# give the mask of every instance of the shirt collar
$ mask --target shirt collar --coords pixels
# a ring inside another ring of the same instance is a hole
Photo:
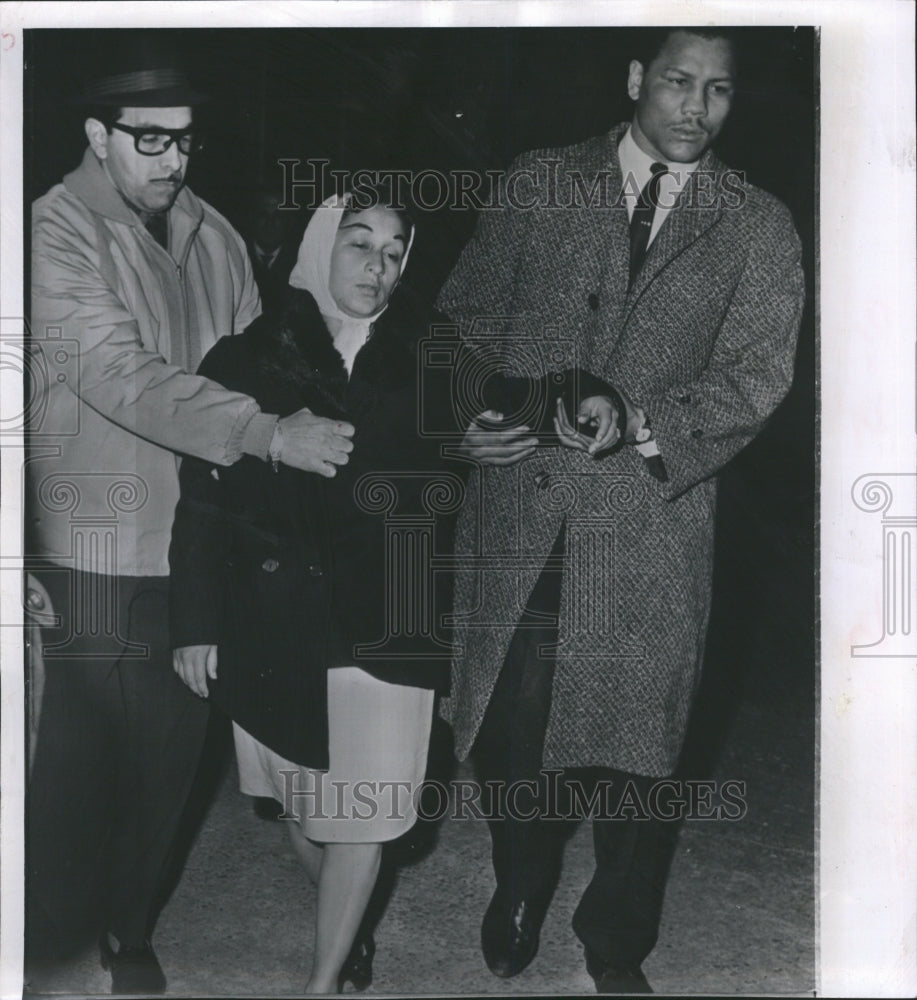
[[[656,161],[642,150],[633,138],[631,128],[628,127],[619,143],[618,150],[619,160],[623,176],[632,175],[636,182],[637,190],[642,190],[651,176],[651,165],[655,162],[663,162],[670,173],[672,179],[669,183],[674,190],[679,190],[685,186],[692,173],[696,170],[700,162],[699,160],[691,163],[671,163],[664,161]]]

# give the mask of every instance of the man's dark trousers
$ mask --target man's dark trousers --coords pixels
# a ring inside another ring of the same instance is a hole
[[[664,890],[676,834],[676,823],[658,819],[631,818],[635,810],[621,809],[628,818],[593,818],[592,825],[596,869],[573,916],[573,927],[593,962],[621,967],[639,966],[656,944]],[[553,646],[558,640],[556,617],[560,602],[561,572],[547,569],[539,577],[512,640],[471,754],[479,782],[499,782],[504,788],[521,781],[539,782],[556,660],[543,646]],[[645,804],[650,787],[658,779],[624,773],[609,767],[569,768],[564,773],[556,802],[542,792],[535,799],[524,790],[516,795],[515,810],[505,809],[506,819],[489,820],[496,882],[513,903],[524,899],[546,906],[553,890],[569,825],[560,819],[523,819],[534,807],[565,817],[571,810],[569,782],[580,782],[587,802],[598,782],[610,783],[609,815],[615,815],[621,794],[628,788]],[[563,555],[564,535],[562,530],[551,554],[556,558]],[[541,777],[539,787],[545,790],[552,780]]]
[[[43,629],[46,681],[27,806],[27,949],[34,957],[64,958],[106,928],[125,946],[139,946],[151,932],[169,856],[201,753],[210,707],[189,691],[172,669],[168,626],[168,580],[160,577],[107,577],[45,565],[32,570],[47,589],[60,625]]]

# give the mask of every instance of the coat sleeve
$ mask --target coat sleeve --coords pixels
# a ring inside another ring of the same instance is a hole
[[[260,408],[250,397],[230,392],[204,377],[189,374],[143,345],[137,320],[106,279],[96,242],[99,238],[91,222],[51,207],[37,214],[33,228],[32,271],[32,329],[41,338],[47,330],[63,330],[80,341],[79,377],[73,389],[85,404],[126,430],[173,451],[194,455],[227,466],[241,457],[244,432]],[[239,297],[239,324],[257,308],[257,296],[249,270]]]
[[[225,488],[220,479],[220,469],[213,463],[189,456],[182,459],[179,473],[180,495],[174,516],[169,554],[170,576],[170,639],[173,650],[184,646],[219,643],[226,581],[226,564],[231,542],[231,530],[226,514]],[[219,364],[217,359],[224,354],[225,337],[206,356],[200,369],[218,378]]]
[[[517,265],[527,245],[530,212],[519,206],[531,205],[533,192],[516,182],[535,176],[537,160],[532,152],[516,158],[501,183],[498,203],[501,209],[483,209],[473,235],[439,294],[437,306],[459,328],[459,336],[467,341],[476,319],[508,316],[513,299]],[[484,351],[478,366],[482,377],[473,379],[466,374],[475,364],[473,347],[467,343],[456,354],[454,370],[466,373],[454,390],[461,393],[464,385],[478,382],[486,408],[507,414],[524,409],[527,401],[538,399],[541,403],[531,429],[542,438],[551,438],[554,433],[553,420],[556,397],[561,396],[571,418],[575,414],[580,400],[592,395],[609,395],[623,409],[618,393],[604,381],[586,370],[532,373],[528,378],[494,372],[492,363]]]
[[[217,466],[189,457],[182,460],[180,479],[181,494],[174,517],[169,555],[170,573],[170,636],[172,649],[190,645],[219,644],[226,575],[226,560],[229,549],[229,527],[224,514]]]
[[[699,377],[639,400],[652,426],[669,480],[655,484],[658,494],[670,500],[713,475],[751,441],[786,394],[792,382],[797,337],[805,295],[800,242],[787,209],[774,198],[772,210],[756,219],[756,229],[745,266],[720,328],[707,365]]]

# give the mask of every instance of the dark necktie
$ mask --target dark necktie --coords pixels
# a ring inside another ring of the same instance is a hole
[[[652,176],[639,195],[630,223],[630,265],[629,288],[633,285],[645,258],[658,202],[659,188],[663,176],[669,171],[663,163],[654,162],[651,166]]]
[[[146,228],[160,246],[164,249],[168,251],[168,213],[162,212],[149,217],[145,224]]]

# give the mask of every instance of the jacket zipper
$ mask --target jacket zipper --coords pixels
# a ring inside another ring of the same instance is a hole
[[[181,341],[183,357],[179,358],[170,357],[170,363],[188,370],[190,361],[189,326],[189,314],[187,296],[184,280],[184,265],[190,252],[190,247],[194,232],[187,242],[181,263],[177,263],[169,251],[160,245],[146,229],[142,227],[151,241],[167,258],[174,267],[179,287],[182,308],[181,317],[183,327]],[[174,338],[170,338],[170,353],[174,343]]]
[[[184,278],[188,256],[190,255],[191,245],[199,227],[195,227],[185,244],[184,251],[180,262],[175,262],[176,272],[181,292],[183,330],[181,342],[183,349],[183,356],[180,361],[181,366],[185,371],[190,371],[191,353],[190,334],[189,311],[187,290]],[[173,363],[179,363],[177,359],[173,359]]]

